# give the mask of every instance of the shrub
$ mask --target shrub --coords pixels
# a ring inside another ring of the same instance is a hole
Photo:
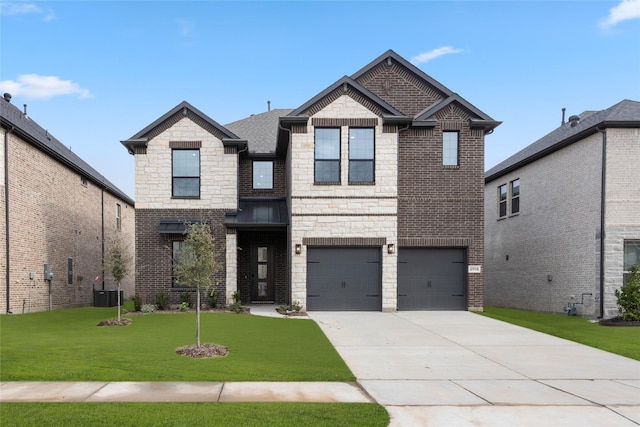
[[[233,293],[233,297],[234,301],[229,307],[231,310],[238,314],[244,312],[244,308],[242,306],[241,300],[241,296],[239,291],[237,291]]]
[[[139,295],[135,294],[133,298],[134,307],[134,311],[139,312],[137,311],[141,311],[142,305],[142,299]]]
[[[638,265],[633,265],[630,269],[630,274],[626,283],[619,290],[615,290],[615,294],[622,319],[626,321],[640,321],[640,275]]]
[[[213,288],[212,288],[208,291],[209,303],[210,307],[212,308],[216,308],[218,303],[218,300],[219,292]]]
[[[160,310],[164,310],[168,308],[169,306],[169,297],[163,292],[165,291],[160,291],[156,296],[156,307]]]
[[[144,313],[151,313],[155,311],[155,307],[153,305],[149,304],[145,304],[141,307],[141,311]]]
[[[184,312],[188,310],[190,306],[188,302],[186,302],[182,301],[179,307],[180,311]]]
[[[187,291],[186,292],[182,292],[179,294],[181,302],[181,306],[184,303],[188,304],[187,305],[187,307],[191,307],[191,292]]]

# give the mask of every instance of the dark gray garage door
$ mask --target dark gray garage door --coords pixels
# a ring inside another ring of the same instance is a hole
[[[401,248],[398,253],[398,310],[466,310],[466,249],[436,249],[414,248]]]
[[[336,247],[332,248],[309,248],[307,252],[307,310],[359,310],[380,311],[382,306],[381,287],[381,248],[355,248]]]

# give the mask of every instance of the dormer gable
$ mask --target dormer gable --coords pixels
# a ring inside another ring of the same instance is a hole
[[[146,152],[148,142],[177,123],[184,118],[187,118],[214,136],[222,141],[225,146],[235,146],[239,148],[246,146],[247,141],[242,139],[226,128],[187,102],[183,101],[146,127],[128,139],[120,142],[128,149],[130,154],[137,154]]]
[[[487,132],[491,131],[502,122],[495,121],[489,116],[471,104],[459,95],[455,93],[447,98],[419,112],[413,119],[412,124],[415,127],[434,127],[439,120],[446,120],[448,115],[453,115],[457,116],[464,115],[468,115],[471,128],[482,128]]]

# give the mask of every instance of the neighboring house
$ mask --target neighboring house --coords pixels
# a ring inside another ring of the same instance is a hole
[[[2,146],[0,153],[0,234],[6,243],[0,252],[0,275],[4,283],[0,288],[0,306],[3,312],[19,313],[68,307],[92,305],[94,301],[93,288],[99,291],[115,289],[115,284],[104,269],[102,260],[111,240],[117,233],[124,244],[128,244],[133,256],[135,215],[134,202],[89,165],[34,121],[23,111],[10,104],[11,96],[7,93],[0,101],[0,139]],[[135,288],[133,272],[121,285],[126,297],[132,296]],[[45,263],[53,274],[51,281],[45,279]]]
[[[136,158],[136,246],[141,267],[135,290],[149,303],[160,291],[167,292],[175,305],[184,289],[172,279],[171,254],[182,244],[185,223],[202,220],[212,225],[222,268],[214,280],[222,303],[228,303],[238,290],[244,303],[299,303],[307,310],[481,310],[483,306],[483,181],[484,139],[499,123],[390,50],[351,76],[343,77],[295,110],[273,110],[222,126],[185,101],[123,143]]]
[[[578,116],[572,116],[558,128],[485,173],[485,299],[487,304],[539,311],[562,313],[568,303],[576,304],[577,314],[587,317],[614,317],[619,314],[614,293],[621,285],[630,265],[640,262],[640,102],[624,100],[603,111],[587,111]]]

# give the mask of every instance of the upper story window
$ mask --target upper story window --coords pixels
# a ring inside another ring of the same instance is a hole
[[[511,195],[511,214],[519,213],[520,207],[520,185],[519,178],[515,180],[511,181],[510,185]]]
[[[314,150],[315,166],[314,179],[316,183],[340,183],[340,128],[315,128],[315,152]]]
[[[200,153],[199,149],[172,149],[172,197],[196,198],[200,196]]]
[[[253,161],[253,189],[273,189],[273,161]]]
[[[500,218],[505,217],[506,217],[507,213],[507,184],[503,184],[498,187],[498,208],[499,216]]]
[[[374,128],[349,128],[349,183],[374,183],[375,158]]]
[[[116,204],[116,213],[115,211],[116,217],[116,230],[121,230],[121,206],[120,204]]]
[[[444,166],[459,166],[459,158],[458,154],[459,146],[458,141],[459,133],[456,131],[444,131],[443,134],[442,157]]]

